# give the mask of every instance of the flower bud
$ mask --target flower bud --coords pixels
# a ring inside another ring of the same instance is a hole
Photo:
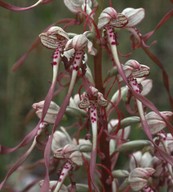
[[[122,152],[123,151],[129,151],[143,148],[144,147],[152,145],[151,144],[151,142],[147,140],[133,140],[135,141],[130,141],[125,143],[120,146],[119,146],[117,150]]]
[[[147,121],[150,128],[151,133],[154,134],[158,133],[160,131],[166,127],[166,124],[164,120],[159,115],[152,111],[153,112],[150,112],[145,116]],[[170,119],[168,118],[172,117],[173,113],[169,111],[163,111],[161,112],[160,112],[163,117],[167,119]]]
[[[133,169],[129,175],[128,182],[129,182],[131,187],[134,191],[138,191],[142,189],[147,186],[149,178],[155,171],[153,168],[135,168],[134,171]]]
[[[51,101],[50,105],[44,118],[44,122],[51,123],[49,124],[54,124],[56,118],[59,111],[59,106],[55,103],[52,101]],[[36,115],[41,119],[44,106],[45,101],[41,101],[37,103],[35,103],[31,106],[36,110]]]
[[[79,150],[78,146],[74,144],[70,143],[72,144],[68,144],[66,145],[62,148],[57,149],[54,153],[54,157],[57,158],[69,158],[70,155],[75,151]]]
[[[86,115],[86,111],[81,108],[78,107],[80,106],[78,106],[80,102],[79,94],[75,94],[73,98],[72,97],[70,98],[69,107],[68,105],[66,112],[67,110],[67,114],[68,113],[74,116],[74,115],[81,116],[81,115],[84,116]]]
[[[144,168],[147,167],[151,167],[152,166],[152,162],[153,158],[151,154],[148,152],[144,152],[146,153],[143,153],[140,164],[140,166]]]
[[[126,170],[116,170],[112,172],[113,177],[117,178],[128,177],[129,176],[129,172]]]
[[[132,170],[136,168],[137,167],[141,167],[143,168],[148,167],[152,167],[152,162],[153,158],[151,154],[148,152],[146,152],[142,154],[142,152],[140,151],[138,151],[136,152],[131,155],[130,162],[130,170]]]
[[[69,138],[65,135],[66,134],[60,131],[56,131],[53,136],[52,145],[51,147],[54,154],[59,148],[65,147],[63,146],[67,145],[70,141],[69,140]]]
[[[72,153],[69,158],[73,163],[79,166],[82,166],[83,164],[82,153],[78,151],[76,151]]]

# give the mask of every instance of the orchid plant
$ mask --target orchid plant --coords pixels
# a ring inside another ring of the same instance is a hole
[[[126,8],[121,12],[110,5],[104,9],[102,0],[65,0],[60,2],[76,16],[74,21],[62,20],[61,25],[51,25],[38,35],[39,41],[43,47],[53,50],[52,63],[52,80],[49,90],[42,101],[31,104],[39,120],[35,128],[25,136],[19,144],[12,148],[1,145],[0,154],[8,154],[26,146],[31,145],[8,170],[6,175],[0,185],[0,190],[16,191],[16,187],[11,185],[9,179],[13,173],[29,169],[30,173],[39,166],[43,173],[35,177],[32,182],[20,191],[63,192],[74,191],[81,192],[88,191],[127,192],[134,191],[151,192],[165,190],[171,192],[173,187],[173,126],[171,122],[173,111],[161,111],[147,98],[147,94],[152,90],[152,81],[150,77],[150,67],[145,64],[140,64],[146,60],[138,61],[129,57],[126,62],[122,63],[118,45],[122,42],[118,35],[123,30],[129,31],[133,48],[139,48],[144,50],[154,62],[150,48],[146,43],[155,31],[143,35],[136,26],[145,18],[145,10],[141,8]],[[32,9],[40,4],[51,3],[51,0],[41,0],[28,7],[17,7],[0,0],[0,6],[13,11],[23,11]],[[34,149],[43,151],[42,158],[35,162],[30,162],[30,165],[23,163],[31,155]],[[146,136],[134,140],[130,137],[138,129]],[[70,31],[69,25],[80,24],[82,32]],[[59,83],[58,79],[66,76],[70,79],[65,87]],[[62,103],[58,102],[58,95],[62,92],[66,93]],[[103,53],[110,57],[106,62],[103,58]],[[167,14],[162,20],[166,21],[172,14]],[[109,66],[108,71],[103,71],[105,65]],[[171,104],[172,97],[168,91]],[[25,60],[20,60],[20,65]],[[164,23],[158,23],[160,27]],[[119,106],[124,107],[121,111]],[[119,165],[120,160],[124,161]],[[64,66],[63,70],[60,65]]]

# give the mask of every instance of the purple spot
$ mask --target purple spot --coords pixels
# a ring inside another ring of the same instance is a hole
[[[65,169],[69,169],[70,167],[67,165],[64,166]]]
[[[53,60],[52,65],[56,65],[58,63],[54,61]]]
[[[74,70],[78,71],[79,69],[79,67],[77,66],[73,66],[73,70]]]
[[[58,55],[54,55],[53,57],[54,59],[58,58]]]
[[[78,60],[81,58],[79,57],[74,58],[77,60]]]
[[[116,45],[116,43],[117,42],[113,41],[112,40],[111,45]]]

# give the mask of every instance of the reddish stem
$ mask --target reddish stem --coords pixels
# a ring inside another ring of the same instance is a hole
[[[107,117],[106,110],[101,108],[100,107],[99,111],[100,117],[99,115],[98,127],[100,132],[101,130],[101,134],[98,140],[98,145],[100,149],[101,154],[104,154],[104,156],[101,160],[101,164],[109,170],[111,171],[111,160],[109,152],[109,142],[107,139],[107,134],[106,134],[108,129],[107,124]],[[96,47],[98,52],[96,56],[94,56],[94,65],[95,85],[98,90],[102,93],[104,94],[104,90],[102,78],[102,47],[95,43],[94,42],[94,47]],[[106,169],[102,169],[101,172],[101,179],[102,185],[105,191],[107,191],[112,192],[112,188],[111,183],[108,183],[109,175]]]
[[[100,114],[99,119],[98,126],[102,132],[99,138],[98,144],[100,149],[100,153],[104,155],[101,159],[101,164],[105,167],[111,172],[111,160],[109,148],[109,141],[107,135],[107,129],[108,131],[107,122],[107,116],[105,108],[101,108],[103,109],[100,109]],[[102,169],[101,172],[101,182],[105,191],[107,191],[112,192],[112,186],[110,181],[109,183],[110,176],[106,169]]]

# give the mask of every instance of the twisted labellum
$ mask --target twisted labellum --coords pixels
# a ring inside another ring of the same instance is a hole
[[[68,94],[71,94],[72,91],[75,83],[76,81],[76,80],[80,66],[81,65],[84,54],[84,52],[82,51],[76,51],[74,56],[74,60],[72,66],[72,72],[70,84],[68,92]]]

